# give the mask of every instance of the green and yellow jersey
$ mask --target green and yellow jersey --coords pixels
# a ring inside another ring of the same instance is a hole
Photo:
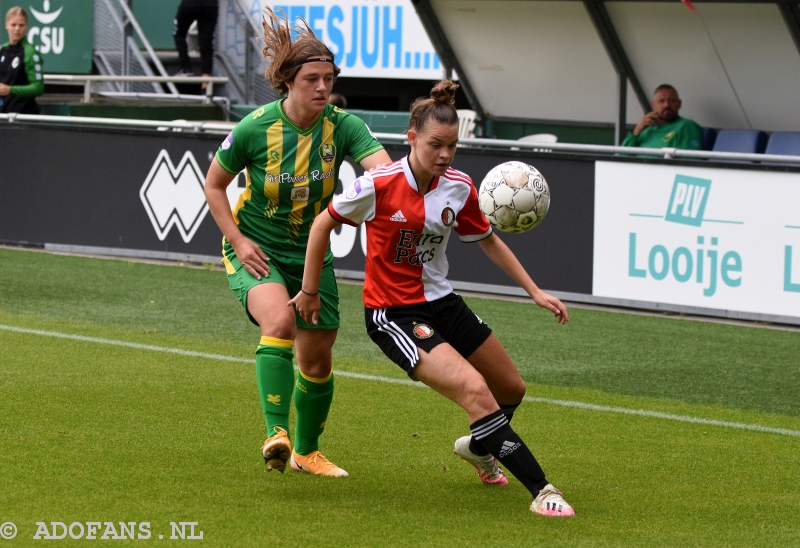
[[[695,122],[686,118],[678,117],[673,121],[667,124],[645,127],[637,137],[630,131],[620,146],[625,146],[645,148],[659,148],[672,147],[687,150],[700,150],[702,141],[702,128]]]
[[[247,184],[232,211],[234,219],[243,235],[257,243],[267,254],[275,253],[288,258],[304,259],[310,227],[315,217],[326,208],[334,193],[340,167],[347,154],[358,162],[383,148],[361,119],[331,105],[327,105],[316,123],[310,128],[302,129],[289,120],[283,112],[281,99],[257,109],[242,120],[222,143],[216,154],[216,160],[223,169],[234,175],[246,168]],[[232,251],[230,244],[223,238],[225,256]]]

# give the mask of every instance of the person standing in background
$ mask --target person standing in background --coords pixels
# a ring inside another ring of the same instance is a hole
[[[219,6],[217,0],[182,0],[174,20],[173,34],[179,57],[180,67],[179,75],[186,76],[193,75],[186,38],[192,22],[197,21],[199,47],[201,59],[201,76],[208,76],[212,75],[214,48],[214,35],[218,17]],[[205,89],[206,83],[201,86]]]
[[[35,98],[43,94],[44,90],[44,83],[42,71],[42,58],[26,37],[28,25],[28,14],[22,7],[13,7],[6,13],[5,26],[10,41],[0,47],[0,112],[7,113],[39,114],[40,108]]]

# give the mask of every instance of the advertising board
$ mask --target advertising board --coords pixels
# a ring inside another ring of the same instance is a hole
[[[17,123],[0,125],[0,141],[7,144],[0,163],[0,242],[15,244],[101,247],[115,253],[123,250],[204,256],[215,262],[221,257],[221,234],[209,212],[204,193],[205,174],[224,135],[84,128],[46,127]],[[486,151],[464,148],[457,154],[454,167],[470,174],[477,185],[492,167],[511,158],[527,159],[547,175],[553,198],[550,213],[541,225],[526,234],[501,235],[542,288],[585,294],[591,293],[592,199],[593,162],[534,158],[521,151]],[[477,244],[465,244],[452,236],[447,250],[452,280],[484,285],[514,287],[513,282],[485,256]],[[365,263],[364,242],[359,229],[342,227],[331,240],[337,269],[363,273]],[[342,192],[363,170],[348,160],[341,170],[336,193]],[[228,201],[235,204],[247,181],[242,174],[228,188]],[[395,160],[408,153],[407,145],[386,145]],[[48,151],[47,161],[42,161],[42,150]]]
[[[593,296],[673,304],[711,309],[790,316],[800,316],[800,176],[796,173],[608,162],[597,162],[595,170],[595,211]]]
[[[29,15],[27,39],[42,54],[45,73],[87,74],[91,72],[92,64],[93,38],[92,28],[93,14],[93,0],[33,0],[29,2],[21,2],[17,4],[26,9]],[[3,6],[12,7],[13,3],[5,2]]]
[[[341,0],[325,1],[281,0],[277,2],[269,2],[265,0],[246,0],[250,5],[250,13],[256,24],[256,28],[260,28],[263,7],[268,6],[275,10],[284,10],[292,21],[302,16],[319,38],[328,45],[336,56],[336,62],[348,77],[423,79],[437,80],[443,77],[443,67],[422,25],[410,0]]]
[[[526,234],[499,234],[541,288],[558,292],[574,301],[796,324],[800,323],[800,175],[797,171],[629,161],[509,150],[460,147],[452,166],[470,175],[477,186],[494,165],[513,159],[530,162],[546,176],[552,194],[551,208],[542,224]],[[221,250],[221,234],[208,211],[203,189],[205,174],[224,135],[101,128],[73,128],[16,122],[0,125],[0,139],[6,149],[0,159],[0,243],[60,249],[94,249],[96,253],[217,261]],[[465,244],[453,236],[448,243],[449,279],[460,288],[519,296],[520,289],[485,256],[476,243]],[[366,258],[361,228],[341,227],[331,239],[336,269],[352,278],[363,272]],[[340,194],[363,170],[347,158],[335,192]],[[241,174],[228,189],[228,199],[233,205],[247,183]],[[406,144],[386,144],[390,156],[397,159],[409,152]]]

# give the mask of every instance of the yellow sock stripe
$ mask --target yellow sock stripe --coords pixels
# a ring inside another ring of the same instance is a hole
[[[290,340],[281,339],[273,337],[267,336],[262,336],[260,340],[261,345],[269,346],[273,346],[287,349],[291,349],[294,345],[294,341]]]
[[[332,377],[333,373],[333,369],[325,378],[316,378],[308,376],[302,373],[302,371],[298,370],[299,374],[306,380],[313,383],[318,384],[322,384],[329,381]]]

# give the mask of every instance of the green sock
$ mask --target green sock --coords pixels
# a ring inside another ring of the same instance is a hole
[[[293,354],[292,347],[294,341],[262,336],[261,343],[256,351],[256,373],[259,393],[267,430],[267,438],[275,434],[275,427],[280,427],[289,432],[289,415],[294,381]]]
[[[334,386],[333,372],[326,379],[316,379],[305,376],[298,371],[294,392],[295,407],[297,415],[297,422],[294,440],[294,451],[301,455],[306,455],[319,448],[318,440],[324,429],[333,398]]]

